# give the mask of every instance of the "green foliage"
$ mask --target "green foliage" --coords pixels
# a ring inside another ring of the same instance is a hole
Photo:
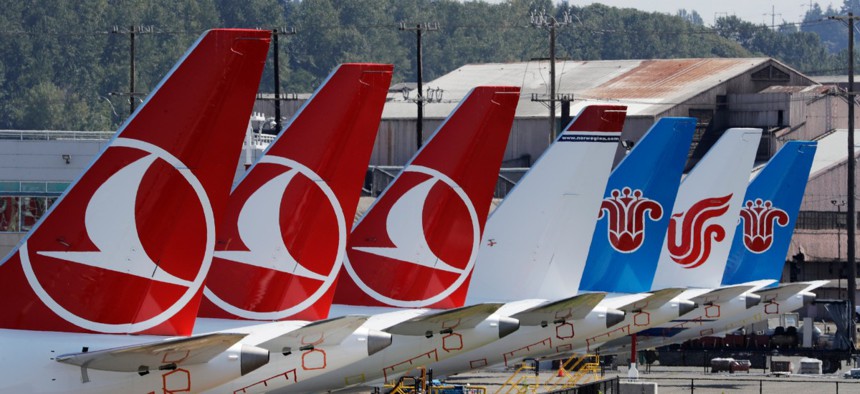
[[[829,55],[828,50],[839,52],[839,37],[845,37],[844,26],[834,22],[803,25],[800,31],[790,25],[781,26],[778,32],[733,18],[722,18],[713,29],[704,26],[700,14],[683,9],[672,15],[594,5],[579,7],[548,0],[507,0],[497,4],[468,0],[163,0],[134,1],[118,0],[0,0],[0,128],[25,128],[107,130],[116,128],[128,114],[129,68],[129,29],[144,27],[135,37],[137,93],[149,92],[203,30],[216,27],[264,28],[296,28],[298,35],[279,34],[280,84],[283,92],[307,92],[314,89],[341,62],[383,62],[395,64],[395,82],[416,80],[416,25],[437,22],[439,30],[423,31],[423,53],[424,80],[431,80],[468,63],[527,61],[548,56],[549,29],[530,25],[530,15],[545,12],[562,22],[568,14],[571,22],[557,28],[557,56],[570,59],[593,60],[608,59],[773,56],[801,70],[835,69],[848,54]],[[259,90],[273,92],[274,82],[271,55]],[[806,19],[838,11],[814,6]],[[845,0],[839,11],[860,5],[860,0]],[[810,31],[815,26],[832,28],[832,38],[818,40],[830,30]]]

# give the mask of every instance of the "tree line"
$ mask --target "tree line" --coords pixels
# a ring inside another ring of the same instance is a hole
[[[557,57],[575,60],[772,56],[805,73],[843,73],[847,53],[812,27],[827,26],[847,37],[845,27],[836,21],[780,26],[777,31],[733,17],[719,18],[713,27],[705,27],[696,11],[680,10],[674,15],[615,8],[597,4],[581,7],[544,0],[509,0],[496,5],[479,1],[429,0],[167,0],[130,1],[126,0],[0,0],[0,128],[21,129],[113,130],[128,116],[129,64],[129,29],[140,29],[135,38],[136,92],[148,93],[203,30],[216,27],[294,28],[297,34],[278,37],[281,92],[310,92],[341,62],[383,62],[395,64],[395,82],[415,81],[415,31],[399,30],[399,24],[437,23],[438,30],[423,33],[424,80],[431,80],[468,63],[528,61],[548,57],[548,30],[531,25],[532,16],[545,14],[567,23],[558,27]],[[274,85],[271,54],[259,91],[272,93]],[[807,15],[807,19],[824,12],[816,4]],[[860,0],[846,0],[847,8]]]

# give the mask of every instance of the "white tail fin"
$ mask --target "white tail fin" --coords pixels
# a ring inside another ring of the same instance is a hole
[[[612,106],[589,106],[583,111],[547,150],[525,175],[488,220],[468,296],[468,303],[536,298],[559,299],[577,293],[598,213],[625,117],[626,107]]]
[[[715,288],[720,286],[737,223],[746,188],[761,135],[761,129],[729,129],[693,169],[682,182],[672,211],[672,215],[652,286],[654,290],[670,287],[694,287]]]

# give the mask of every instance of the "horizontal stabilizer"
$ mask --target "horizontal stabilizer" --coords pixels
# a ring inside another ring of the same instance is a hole
[[[519,320],[521,325],[528,326],[544,325],[554,322],[561,322],[580,319],[584,318],[590,312],[605,298],[606,293],[587,293],[546,304],[540,305],[518,313],[512,316]]]
[[[654,291],[647,297],[641,300],[633,302],[618,308],[617,309],[627,312],[646,310],[650,310],[659,308],[685,291],[683,288],[666,288],[658,291]]]
[[[442,311],[426,315],[419,316],[394,325],[385,329],[384,331],[393,334],[400,335],[429,336],[434,332],[447,333],[456,330],[461,330],[473,328],[485,320],[499,309],[504,304],[498,303],[483,303],[480,304]]]
[[[288,354],[295,350],[302,350],[318,346],[332,346],[340,343],[359,328],[369,317],[363,316],[348,315],[335,318],[314,322],[275,338],[262,343],[257,346],[270,351]]]
[[[747,291],[756,288],[752,285],[735,285],[737,286],[724,287],[716,289],[693,298],[690,300],[702,305],[720,302],[724,302],[739,296]]]
[[[810,292],[818,288],[828,285],[831,282],[827,280],[816,280],[818,281],[813,281],[803,282],[808,286],[805,290],[806,292]]]
[[[205,363],[222,353],[245,337],[248,334],[232,333],[213,333],[189,337],[176,338],[159,341],[108,349],[61,355],[56,358],[57,362],[80,366],[84,368],[106,371],[123,372],[145,372],[151,370],[174,368],[178,366],[200,364]]]
[[[754,292],[762,298],[762,302],[779,301],[783,301],[805,290],[811,284],[802,282],[800,283],[792,283],[780,285],[776,287],[761,290]]]

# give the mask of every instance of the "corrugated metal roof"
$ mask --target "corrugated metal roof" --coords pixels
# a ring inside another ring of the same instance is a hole
[[[601,102],[628,105],[628,116],[654,116],[704,91],[769,61],[769,58],[705,58],[697,59],[574,61],[556,62],[557,82],[557,93],[572,95],[575,99],[572,112],[576,113],[583,105]],[[424,85],[431,88],[441,88],[444,92],[441,103],[428,103],[425,107],[425,116],[432,118],[445,118],[471,88],[481,85],[500,85],[521,86],[522,93],[517,112],[518,117],[545,117],[548,109],[544,103],[530,101],[533,93],[546,98],[549,92],[549,62],[532,62],[477,64],[466,65]],[[415,118],[415,104],[400,99],[387,103],[383,117],[388,118]]]
[[[805,93],[822,94],[827,93],[837,88],[836,85],[813,85],[811,86],[773,86],[763,89],[758,93]]]
[[[810,173],[810,179],[826,172],[830,169],[846,161],[848,156],[847,147],[847,141],[848,133],[847,129],[838,129],[818,140],[818,144]],[[860,144],[858,144],[860,136],[855,130],[855,152],[860,153]]]

